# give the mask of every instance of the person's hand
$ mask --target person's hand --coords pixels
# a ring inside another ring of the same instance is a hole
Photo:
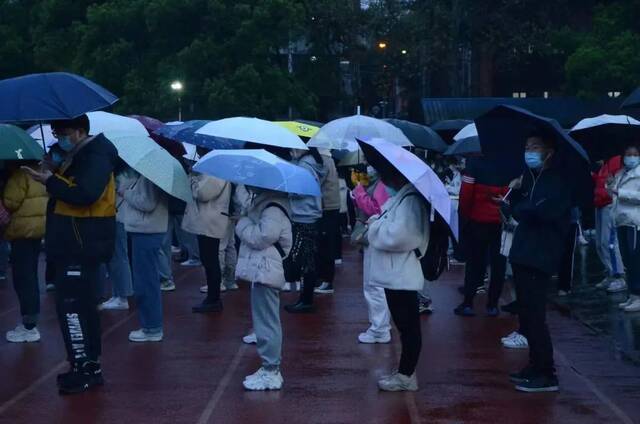
[[[38,171],[26,166],[22,166],[21,169],[25,172],[34,180],[43,184],[46,184],[46,181],[54,174],[48,169],[43,169]]]
[[[497,204],[507,204],[509,203],[506,199],[505,201],[505,197],[501,195],[497,195],[499,196],[494,196],[492,197],[492,201]]]
[[[519,190],[522,186],[522,182],[523,176],[520,176],[520,177],[513,180],[509,183],[509,189],[515,190]]]

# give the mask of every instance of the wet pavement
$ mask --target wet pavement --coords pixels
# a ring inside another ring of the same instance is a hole
[[[625,359],[610,345],[614,332],[596,332],[563,310],[551,309],[549,319],[556,350],[556,361],[562,389],[559,393],[530,395],[516,392],[505,376],[526,364],[528,351],[512,351],[501,348],[499,339],[516,328],[516,320],[512,316],[463,318],[451,313],[460,300],[461,267],[457,267],[429,287],[436,307],[433,315],[423,317],[423,352],[417,372],[421,390],[415,393],[379,393],[375,381],[395,366],[400,351],[396,333],[390,345],[360,345],[355,337],[368,326],[361,288],[360,255],[349,250],[338,274],[335,294],[317,298],[318,313],[299,317],[282,313],[285,338],[283,366],[284,390],[272,393],[253,393],[242,390],[241,381],[260,365],[254,347],[243,345],[240,339],[251,326],[248,287],[224,294],[225,310],[220,315],[193,315],[189,308],[201,299],[198,288],[204,280],[200,269],[178,270],[177,291],[164,295],[165,319],[165,341],[157,344],[138,345],[127,342],[127,332],[138,327],[134,310],[103,312],[104,344],[103,366],[107,385],[96,391],[72,397],[60,397],[55,390],[55,375],[65,369],[63,346],[56,325],[51,294],[43,295],[42,342],[30,345],[15,345],[0,341],[0,423],[325,423],[629,423],[640,422],[640,367]],[[17,319],[16,300],[9,283],[0,283],[0,330],[14,327]],[[293,300],[296,294],[282,294],[283,304]]]

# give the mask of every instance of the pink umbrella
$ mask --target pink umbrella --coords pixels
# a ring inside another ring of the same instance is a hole
[[[129,115],[129,117],[138,120],[147,130],[150,134],[150,137],[159,145],[169,152],[173,157],[180,157],[187,153],[183,145],[161,136],[153,132],[165,124],[161,121],[151,117],[140,115]]]

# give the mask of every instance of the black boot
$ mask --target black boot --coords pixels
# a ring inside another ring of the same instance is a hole
[[[211,300],[207,297],[201,304],[193,307],[192,310],[193,313],[208,313],[219,312],[223,310],[223,305],[220,299],[215,300]]]
[[[88,361],[74,367],[70,372],[60,375],[58,381],[58,386],[60,394],[68,395],[69,394],[76,394],[84,392],[96,386],[100,386],[104,384],[101,367],[98,362]]]
[[[297,303],[290,305],[286,305],[284,308],[287,312],[292,313],[310,313],[314,311],[313,305],[311,304],[307,304],[301,301],[298,301]]]

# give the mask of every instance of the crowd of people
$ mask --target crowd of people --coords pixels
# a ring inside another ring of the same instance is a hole
[[[333,294],[336,268],[340,263],[344,235],[363,255],[363,294],[370,325],[356,337],[361,344],[390,343],[393,320],[403,349],[397,370],[377,382],[381,391],[417,391],[416,369],[422,346],[420,314],[433,311],[420,260],[429,245],[432,219],[426,202],[400,171],[392,167],[338,169],[330,151],[313,148],[302,150],[265,147],[277,156],[309,171],[321,187],[322,196],[297,195],[237,184],[191,170],[194,161],[180,158],[190,178],[192,201],[187,203],[171,196],[123,162],[105,135],[90,136],[89,119],[84,115],[71,120],[53,121],[50,126],[58,141],[41,163],[8,163],[3,193],[4,239],[10,243],[10,261],[22,322],[5,336],[9,342],[37,342],[41,337],[37,327],[40,310],[38,264],[44,238],[47,268],[46,283],[56,294],[56,307],[71,369],[57,378],[60,393],[78,393],[102,384],[100,310],[128,310],[134,300],[140,328],[128,334],[131,342],[139,343],[163,341],[162,291],[174,291],[173,258],[180,257],[182,266],[204,268],[203,301],[192,307],[193,313],[215,314],[224,310],[220,292],[238,289],[238,281],[250,283],[253,327],[242,340],[256,345],[263,366],[243,381],[246,390],[279,390],[284,382],[281,371],[283,333],[280,321],[280,291],[299,291],[299,300],[283,309],[292,314],[315,312],[314,296]],[[451,239],[451,255],[456,262],[466,262],[462,302],[454,311],[458,316],[475,316],[474,299],[488,280],[486,315],[497,318],[507,273],[513,275],[516,299],[502,308],[518,315],[519,329],[501,341],[508,348],[529,348],[529,365],[510,376],[519,391],[533,392],[558,390],[551,339],[546,323],[546,300],[552,277],[559,274],[560,290],[569,294],[573,270],[573,257],[581,207],[554,158],[558,142],[544,131],[529,134],[524,155],[525,173],[506,185],[494,177],[495,162],[483,156],[432,162],[458,209],[460,237]],[[611,159],[595,172],[596,248],[608,275],[598,287],[614,292],[629,289],[629,299],[619,307],[628,312],[640,311],[640,247],[637,242],[640,225],[640,148],[634,144],[626,149],[622,158]],[[106,288],[111,292],[103,302]]]

